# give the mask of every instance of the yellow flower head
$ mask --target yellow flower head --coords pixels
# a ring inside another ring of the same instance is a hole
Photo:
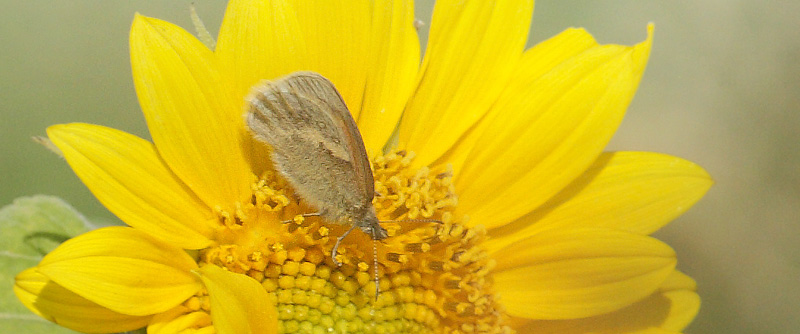
[[[420,48],[414,24],[412,1],[240,1],[230,2],[214,51],[174,24],[136,15],[129,37],[135,86],[153,142],[110,128],[86,124],[65,124],[48,127],[48,135],[95,197],[129,226],[102,228],[71,239],[46,256],[39,265],[18,274],[15,290],[20,300],[35,313],[69,328],[90,333],[120,332],[147,326],[149,333],[587,333],[680,332],[693,318],[700,304],[692,279],[675,270],[676,258],[670,246],[648,236],[695,204],[712,183],[706,172],[691,162],[651,152],[602,152],[620,122],[644,70],[651,46],[652,26],[645,41],[635,46],[599,45],[582,29],[570,29],[524,51],[534,1],[439,1],[435,7],[426,54],[420,66]],[[253,139],[244,122],[245,96],[254,84],[302,70],[318,72],[334,83],[360,129],[375,177],[374,207],[389,237],[376,243],[365,233],[354,232],[342,241],[335,264],[330,255],[337,238],[349,228],[309,214],[315,212],[272,167],[269,147]]]

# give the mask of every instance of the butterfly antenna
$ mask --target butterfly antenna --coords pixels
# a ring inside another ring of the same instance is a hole
[[[382,220],[380,221],[381,223],[386,222],[400,223],[405,222],[426,223],[436,223],[440,224],[444,223],[440,220],[436,219],[403,219],[401,220]]]
[[[377,248],[377,240],[373,238],[373,262],[374,272],[375,294],[375,300],[377,303],[379,293],[380,291],[379,284],[378,269]]]

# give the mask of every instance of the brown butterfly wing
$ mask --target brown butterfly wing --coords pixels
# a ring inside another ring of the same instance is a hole
[[[247,98],[248,104],[247,123],[256,138],[270,145],[273,149],[272,158],[277,170],[291,183],[298,195],[321,212],[327,219],[344,223],[354,219],[358,213],[370,207],[374,194],[374,180],[362,138],[354,121],[341,96],[330,81],[317,73],[309,72],[297,72],[272,82],[265,82],[255,87]]]

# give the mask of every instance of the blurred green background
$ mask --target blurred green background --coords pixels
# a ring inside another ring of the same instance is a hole
[[[636,97],[609,149],[658,151],[682,157],[704,166],[718,182],[697,206],[656,235],[678,250],[679,268],[696,279],[704,302],[699,316],[686,333],[796,333],[800,327],[800,259],[800,121],[799,104],[800,56],[799,1],[587,1],[541,0],[536,3],[530,46],[571,26],[585,27],[602,43],[634,44],[644,39],[646,23],[656,23],[655,40],[648,68]],[[52,194],[66,199],[92,220],[114,220],[77,179],[64,162],[29,139],[42,134],[48,125],[69,122],[89,122],[117,128],[148,138],[132,84],[128,51],[128,32],[134,12],[171,21],[191,30],[188,1],[2,1],[0,16],[0,153],[1,207],[21,195]],[[225,6],[225,1],[193,1],[212,33],[216,34]],[[418,1],[418,17],[429,23],[432,1]]]

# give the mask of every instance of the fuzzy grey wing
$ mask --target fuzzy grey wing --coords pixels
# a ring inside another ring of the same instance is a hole
[[[327,215],[329,219],[338,220],[349,216],[348,211],[371,204],[374,191],[374,181],[362,140],[353,120],[342,99],[331,83],[319,75],[300,72],[274,82],[267,82],[255,88],[248,98],[249,108],[247,116],[247,123],[256,138],[272,146],[274,162],[278,171],[285,176],[301,197]]]

